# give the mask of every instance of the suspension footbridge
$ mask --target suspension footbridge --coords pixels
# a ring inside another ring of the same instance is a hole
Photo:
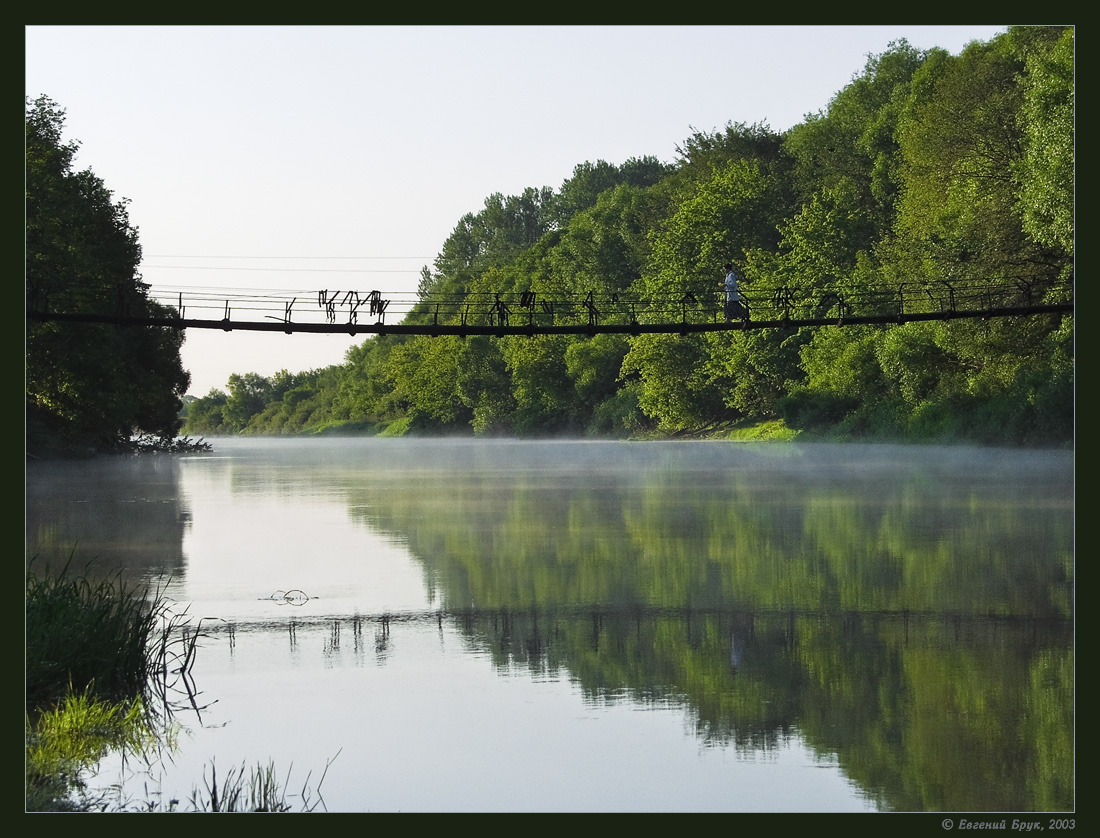
[[[27,316],[29,320],[232,331],[367,335],[498,336],[629,334],[680,334],[742,330],[865,325],[1073,313],[1073,282],[1041,287],[1021,282],[937,282],[860,287],[852,290],[808,290],[786,286],[764,290],[748,289],[741,293],[744,315],[730,322],[725,319],[721,292],[697,293],[691,291],[646,297],[627,292],[572,294],[530,290],[429,296],[356,290],[279,291],[149,287],[147,296],[155,305],[124,299],[109,303],[69,294],[59,300],[37,295],[28,299]]]

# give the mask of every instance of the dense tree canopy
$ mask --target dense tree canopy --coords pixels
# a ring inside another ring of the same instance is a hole
[[[996,284],[1025,301],[1049,300],[1073,279],[1074,201],[1074,32],[1065,27],[1014,27],[987,43],[974,42],[955,57],[938,48],[921,52],[902,40],[875,57],[822,110],[786,132],[734,122],[711,132],[693,129],[671,165],[644,156],[616,165],[603,161],[580,163],[558,189],[529,187],[519,196],[490,195],[480,211],[463,216],[420,281],[420,300],[409,321],[458,323],[468,305],[487,307],[495,294],[555,299],[580,314],[586,294],[619,301],[692,299],[717,306],[725,262],[735,264],[748,303],[795,297],[833,300],[903,283],[917,295],[958,282]],[[680,336],[372,338],[348,353],[346,363],[309,380],[311,415],[276,427],[286,395],[253,387],[256,404],[242,402],[241,377],[192,406],[187,429],[195,433],[321,430],[336,425],[390,433],[571,434],[629,435],[709,433],[763,420],[812,433],[899,439],[949,439],[1018,444],[1066,444],[1073,436],[1073,317],[1041,315],[859,327],[744,331]]]
[[[32,453],[127,449],[135,434],[146,434],[168,443],[175,437],[181,423],[178,417],[189,379],[180,362],[181,331],[161,328],[111,326],[64,322],[42,322],[28,319],[26,343],[27,452]],[[26,107],[26,289],[28,310],[76,313],[94,310],[107,300],[120,314],[162,316],[162,310],[148,296],[138,271],[141,252],[136,229],[130,225],[125,201],[115,201],[111,192],[91,170],[73,171],[76,144],[63,142],[64,112],[51,100],[43,96]]]

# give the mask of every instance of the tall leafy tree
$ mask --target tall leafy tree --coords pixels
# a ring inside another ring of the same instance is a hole
[[[1024,156],[1018,165],[1018,176],[1021,182],[1020,209],[1025,230],[1037,241],[1045,245],[1059,247],[1072,256],[1074,241],[1074,28],[1067,28],[1053,44],[1042,43],[1026,54],[1026,81],[1024,85]]]
[[[783,148],[784,136],[774,132],[764,123],[749,124],[729,122],[722,131],[701,131],[693,128],[691,136],[677,147],[680,162],[665,183],[674,192],[686,189],[690,191],[692,183],[709,180],[716,170],[733,162],[751,160],[767,168],[775,166],[782,168],[787,165]]]
[[[454,336],[430,337],[418,336],[394,347],[389,353],[385,366],[396,397],[404,404],[416,430],[439,430],[463,422],[468,424],[472,416],[469,405],[464,401],[458,382],[463,346],[461,339]]]
[[[126,449],[135,433],[149,434],[167,443],[177,434],[181,423],[178,416],[189,380],[178,355],[183,339],[181,331],[159,327],[113,326],[28,320],[26,347],[27,448],[29,452]],[[28,309],[66,313],[107,312],[137,316],[164,316],[167,311],[149,298],[138,269],[142,254],[136,229],[130,224],[125,201],[116,201],[112,193],[90,169],[75,172],[73,163],[78,143],[63,141],[64,111],[46,96],[26,105],[26,290]]]
[[[500,348],[500,338],[485,336],[473,336],[462,341],[459,352],[457,385],[464,403],[472,408],[473,416],[470,423],[477,435],[510,435],[515,429],[516,411],[518,406],[512,392],[510,375]]]
[[[775,249],[779,239],[777,226],[784,210],[782,180],[769,178],[766,162],[742,159],[709,167],[709,176],[684,187],[674,211],[651,234],[652,249],[646,273],[634,286],[639,294],[657,307],[644,315],[655,323],[683,316],[686,307],[718,310],[723,264],[730,260],[742,271],[748,251]],[[645,335],[631,339],[631,349],[624,362],[624,371],[639,378],[639,402],[644,412],[668,430],[696,430],[738,416],[727,397],[732,383],[723,364],[712,363],[714,351],[726,352],[724,345],[696,336]]]
[[[407,342],[394,337],[373,337],[347,351],[338,388],[333,405],[332,419],[339,421],[386,423],[398,418],[402,414],[399,396],[395,393],[392,380],[387,374],[387,364],[395,349]]]
[[[572,177],[566,180],[550,202],[550,213],[554,223],[559,226],[566,226],[576,213],[595,206],[601,195],[621,185],[645,188],[657,184],[672,171],[672,167],[663,164],[653,156],[648,156],[641,158],[631,158],[619,167],[600,159],[597,163],[586,162],[576,166]]]
[[[898,134],[904,160],[905,193],[899,204],[898,232],[904,249],[921,259],[930,280],[980,279],[1045,286],[1059,277],[1066,250],[1039,242],[1025,231],[1021,218],[1021,171],[1025,164],[1028,141],[1026,103],[1028,56],[1034,56],[1033,64],[1058,40],[1062,30],[1049,27],[1018,27],[987,44],[973,43],[956,58],[941,51],[930,56],[913,78],[911,94],[899,121]],[[1063,148],[1073,140],[1062,131],[1057,144]],[[1033,134],[1045,130],[1033,125]]]
[[[886,53],[869,56],[863,72],[835,96],[825,111],[808,116],[804,122],[792,128],[785,140],[784,151],[795,160],[795,179],[805,200],[819,189],[831,189],[844,180],[855,188],[867,211],[875,217],[881,231],[889,228],[899,185],[899,151],[896,129],[899,114],[907,99],[911,78],[928,56],[903,40],[891,43]]]
[[[228,380],[229,395],[223,410],[223,418],[233,431],[240,431],[247,427],[252,417],[262,412],[275,396],[271,380],[257,373],[251,372],[243,374],[231,374]]]

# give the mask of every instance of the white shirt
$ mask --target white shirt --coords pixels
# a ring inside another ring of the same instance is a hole
[[[725,279],[726,300],[730,302],[739,301],[739,296],[737,278],[735,272],[731,270],[727,275]]]

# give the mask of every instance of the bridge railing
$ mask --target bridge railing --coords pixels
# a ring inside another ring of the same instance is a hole
[[[198,322],[234,323],[268,321],[288,325],[318,324],[327,326],[408,323],[430,326],[475,326],[481,328],[541,328],[562,326],[617,327],[646,324],[695,325],[725,322],[722,291],[681,292],[647,296],[628,291],[609,293],[545,293],[533,290],[421,296],[415,293],[388,293],[377,290],[273,290],[148,286],[148,296],[154,305],[140,315]],[[741,295],[749,320],[768,324],[842,322],[855,318],[877,318],[877,322],[900,321],[923,315],[953,316],[1021,310],[1049,302],[1073,305],[1073,280],[1043,287],[1019,282],[908,282],[823,290],[817,287],[745,285]],[[130,306],[98,294],[71,291],[54,298],[38,289],[27,297],[28,314],[45,315],[56,312],[78,312],[120,318],[138,315]]]

